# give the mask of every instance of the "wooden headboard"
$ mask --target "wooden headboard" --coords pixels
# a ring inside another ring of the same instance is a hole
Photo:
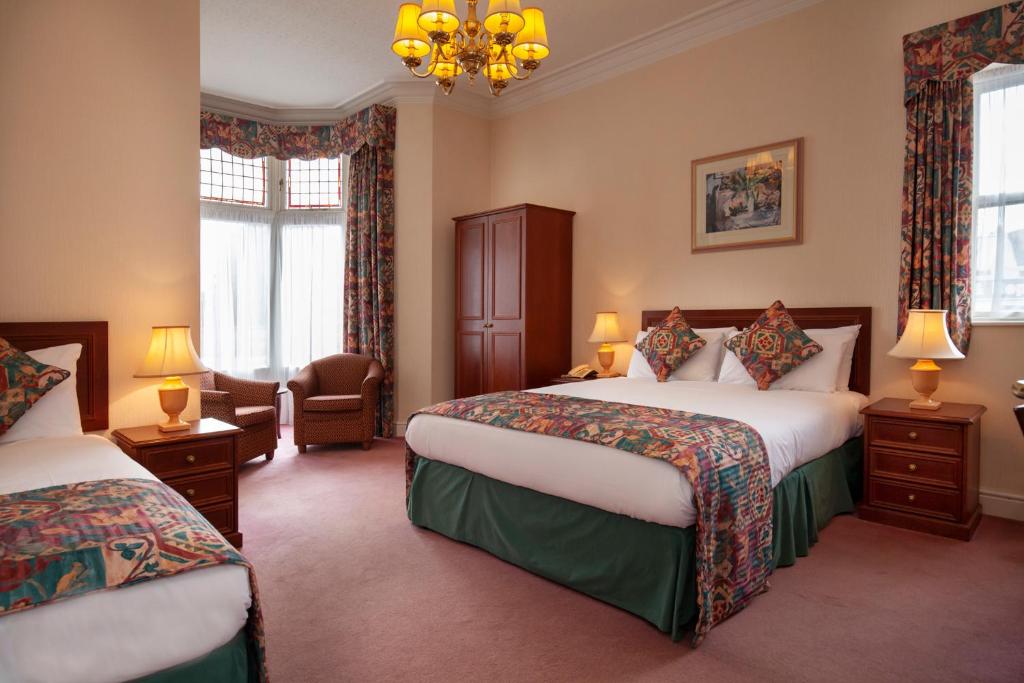
[[[870,307],[790,308],[786,308],[798,325],[803,329],[840,327],[857,324],[861,325],[854,352],[850,381],[850,389],[866,395],[870,395],[871,331],[872,312]],[[736,327],[741,330],[750,325],[759,317],[764,309],[709,309],[705,310],[683,310],[684,315],[688,323],[695,328]],[[645,330],[660,323],[671,311],[665,310],[642,311],[641,329]]]
[[[83,431],[106,430],[108,425],[108,325],[106,321],[56,322],[0,323],[0,336],[19,349],[27,352],[37,349],[80,342],[83,349],[78,361],[76,383]]]

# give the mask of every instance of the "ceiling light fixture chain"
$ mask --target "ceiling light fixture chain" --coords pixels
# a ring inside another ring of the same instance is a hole
[[[520,0],[489,0],[488,11],[482,23],[478,19],[476,9],[479,0],[467,0],[467,17],[463,22],[455,11],[454,0],[423,0],[400,4],[392,48],[413,76],[420,78],[435,77],[436,83],[446,95],[451,92],[458,77],[465,72],[471,85],[478,74],[482,74],[492,95],[499,96],[511,80],[527,80],[549,54],[549,49],[543,11],[536,7],[520,8]],[[425,71],[416,71],[428,55],[429,62]]]

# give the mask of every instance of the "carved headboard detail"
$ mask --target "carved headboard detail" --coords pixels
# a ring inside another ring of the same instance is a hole
[[[90,321],[86,322],[26,322],[12,323],[0,322],[0,336],[22,351],[30,352],[37,349],[79,342],[83,347],[77,366],[76,382],[83,432],[108,429],[108,325],[106,321]]]
[[[788,311],[798,325],[803,329],[840,327],[857,324],[861,325],[854,352],[850,381],[850,389],[866,395],[870,394],[871,334],[872,309],[868,307],[787,308]],[[741,330],[750,325],[759,317],[764,309],[696,309],[682,311],[687,321],[694,328],[709,328],[734,326]],[[642,312],[641,329],[646,329],[659,323],[671,312],[667,310],[648,310]]]

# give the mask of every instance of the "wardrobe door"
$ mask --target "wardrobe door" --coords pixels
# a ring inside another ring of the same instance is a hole
[[[514,211],[492,215],[488,221],[488,235],[486,273],[486,341],[485,372],[487,392],[523,389],[524,279],[525,211]]]
[[[456,222],[456,269],[455,394],[458,398],[485,393],[486,322],[487,218],[483,217]]]

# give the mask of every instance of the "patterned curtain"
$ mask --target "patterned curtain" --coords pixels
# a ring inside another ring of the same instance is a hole
[[[269,156],[281,159],[309,159],[349,156],[349,195],[347,211],[344,306],[345,316],[344,350],[372,356],[382,364],[384,371],[377,421],[377,434],[391,437],[393,430],[394,410],[394,159],[396,112],[393,107],[374,105],[337,123],[317,126],[299,126],[267,123],[206,112],[201,113],[201,149],[216,147],[234,156],[249,158]]]
[[[347,211],[345,294],[345,351],[373,356],[381,362],[384,372],[380,395],[381,404],[377,416],[377,434],[387,437],[392,436],[394,416],[393,350],[394,346],[394,148],[395,110],[391,108],[387,116],[388,144],[377,146],[365,145],[351,156],[349,162],[349,197]]]
[[[971,303],[970,241],[972,220],[973,123],[973,88],[969,77],[991,63],[1024,63],[1024,2],[1015,2],[903,36],[907,128],[902,212],[898,334],[903,334],[910,308],[939,308],[947,310],[951,338],[966,355],[971,337],[970,309]]]

